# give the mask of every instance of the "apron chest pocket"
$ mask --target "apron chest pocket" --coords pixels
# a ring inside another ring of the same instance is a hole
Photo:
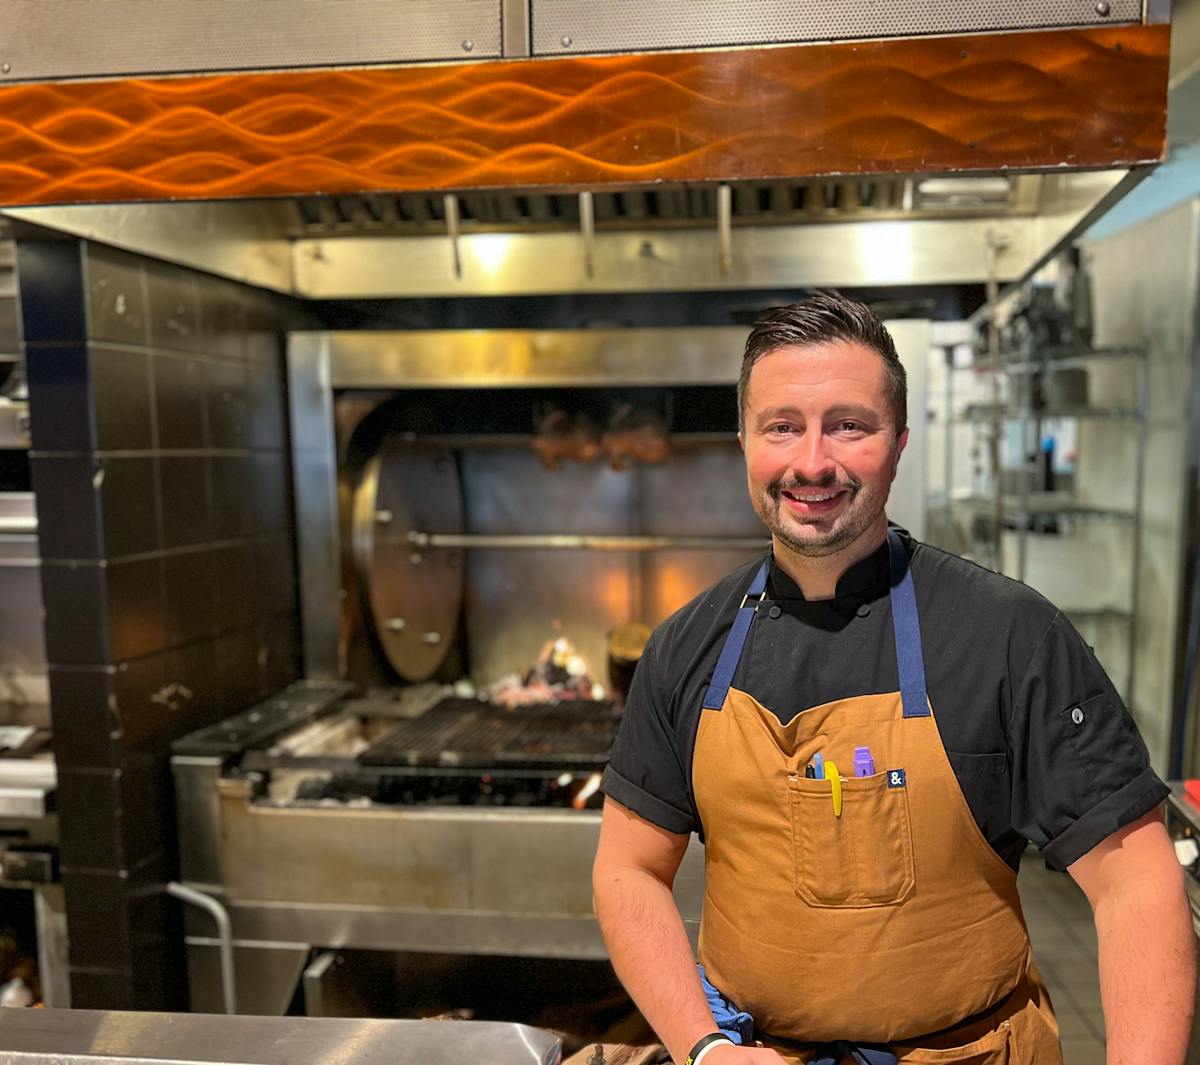
[[[795,892],[813,907],[867,908],[900,904],[915,890],[914,860],[906,786],[889,787],[887,772],[868,777],[842,780],[842,816],[835,816],[830,781],[788,777],[791,805]]]

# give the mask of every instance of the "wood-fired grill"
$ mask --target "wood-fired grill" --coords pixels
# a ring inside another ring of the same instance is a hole
[[[417,766],[457,768],[603,769],[619,718],[609,701],[576,701],[526,705],[511,710],[478,700],[452,697],[442,700],[418,718],[398,722],[357,759],[363,766]]]

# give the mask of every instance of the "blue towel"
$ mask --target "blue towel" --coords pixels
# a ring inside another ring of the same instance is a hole
[[[749,1014],[739,1010],[721,995],[719,991],[708,981],[703,966],[697,965],[698,973],[712,1014],[719,1030],[726,1034],[736,1045],[747,1045],[753,1041],[753,1020]]]
[[[708,1004],[718,1028],[737,1045],[748,1045],[753,1041],[754,1033],[753,1019],[747,1012],[741,1011],[721,994],[708,980],[703,965],[697,965],[698,971]],[[847,1041],[810,1046],[818,1052],[810,1065],[840,1065],[847,1057],[857,1065],[897,1065],[897,1057],[885,1049],[861,1046]]]

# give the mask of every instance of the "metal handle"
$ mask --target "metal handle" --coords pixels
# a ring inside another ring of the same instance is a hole
[[[442,534],[411,531],[404,540],[415,547],[444,549],[467,548],[540,549],[641,550],[674,549],[710,549],[765,550],[768,545],[767,537],[671,536],[622,536],[614,535],[534,534],[497,535],[487,534]]]
[[[166,886],[167,894],[210,912],[216,922],[219,941],[220,963],[224,1006],[225,1014],[236,1014],[236,995],[231,921],[227,909],[215,899],[204,893],[176,882],[169,882]]]

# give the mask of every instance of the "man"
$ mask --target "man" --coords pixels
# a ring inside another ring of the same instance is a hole
[[[749,336],[737,395],[751,501],[773,536],[771,554],[732,573],[660,626],[640,662],[604,784],[607,797],[593,879],[596,911],[617,973],[676,1061],[720,1065],[838,1060],[1057,1065],[1062,1053],[1049,999],[1033,964],[1016,888],[1016,867],[1028,840],[1081,886],[1095,911],[1109,1063],[1182,1064],[1193,1010],[1194,937],[1178,864],[1156,808],[1166,795],[1118,693],[1067,619],[1031,589],[890,530],[883,510],[907,439],[905,377],[889,334],[866,307],[835,295],[771,311]],[[699,956],[714,992],[754,1019],[756,1047],[720,1039],[670,888],[692,830],[706,839],[706,883]]]

